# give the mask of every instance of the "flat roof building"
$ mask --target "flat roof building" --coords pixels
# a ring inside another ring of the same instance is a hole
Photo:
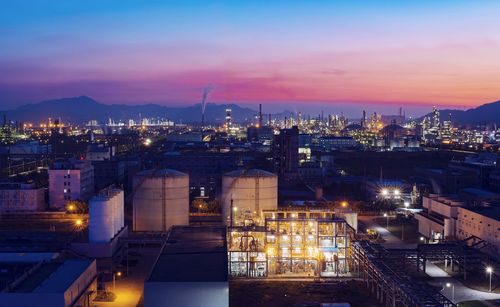
[[[157,260],[151,273],[144,286],[144,307],[165,306],[166,301],[172,306],[210,307],[229,306],[229,292],[227,252],[225,228],[219,227],[174,227],[169,235],[167,243]]]
[[[39,307],[78,306],[89,306],[96,293],[97,287],[97,272],[95,260],[67,260],[63,262],[53,261],[49,259],[44,259],[31,262],[26,262],[25,258],[19,258],[19,261],[11,257],[6,257],[4,261],[0,262],[0,267],[2,271],[11,272],[19,271],[18,268],[23,267],[22,274],[11,274],[11,279],[6,281],[6,286],[0,293],[0,306],[24,306],[28,307],[33,306]]]

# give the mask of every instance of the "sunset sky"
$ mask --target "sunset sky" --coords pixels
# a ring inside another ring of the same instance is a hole
[[[156,103],[177,105],[198,103],[204,86],[213,85],[210,101],[249,104],[264,102],[275,107],[318,105],[343,106],[354,103],[359,105],[428,108],[433,105],[462,108],[475,106],[500,99],[500,1],[253,1],[135,1],[130,0],[84,1],[3,1],[0,12],[0,110],[52,98],[86,95],[104,103]]]

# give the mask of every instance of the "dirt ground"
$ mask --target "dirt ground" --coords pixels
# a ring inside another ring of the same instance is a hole
[[[309,281],[255,280],[251,281],[245,280],[236,280],[230,282],[230,306],[244,307],[263,306],[319,306],[320,303],[349,303],[354,307],[372,307],[381,306],[363,285],[362,283],[354,280],[321,282],[315,281]]]

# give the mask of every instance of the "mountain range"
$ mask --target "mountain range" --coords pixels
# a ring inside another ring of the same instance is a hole
[[[163,106],[155,104],[136,105],[114,104],[106,104],[100,103],[87,96],[80,96],[60,99],[48,100],[37,103],[24,105],[12,110],[5,111],[1,112],[10,120],[37,122],[47,121],[49,117],[53,119],[60,118],[62,122],[85,123],[91,120],[96,120],[101,123],[107,123],[110,117],[116,121],[120,120],[125,121],[129,119],[150,118],[159,118],[168,119],[180,123],[192,123],[201,121],[201,104],[197,104],[183,107],[177,107]],[[205,121],[208,123],[224,122],[227,108],[231,110],[233,120],[238,122],[249,121],[257,115],[258,111],[233,104],[221,104],[207,103],[205,110]],[[289,112],[283,112],[272,116],[285,116]]]
[[[201,105],[197,104],[189,106],[179,107],[164,106],[156,104],[134,105],[100,103],[87,96],[79,96],[45,101],[21,106],[15,109],[1,112],[10,120],[18,121],[43,122],[50,118],[60,118],[63,122],[84,123],[93,120],[103,123],[108,122],[109,118],[125,121],[129,119],[150,118],[162,118],[184,123],[201,122]],[[467,110],[445,109],[439,111],[441,120],[447,120],[451,114],[452,121],[456,125],[500,124],[500,101],[485,104]],[[232,109],[232,119],[238,122],[251,121],[259,112],[255,110],[234,104],[221,104],[207,103],[205,111],[205,122],[210,123],[219,123],[224,121],[227,109]],[[293,116],[291,111],[284,111],[272,116],[281,118]],[[431,112],[424,116],[432,116]]]
[[[462,125],[466,126],[486,124],[496,124],[500,126],[500,100],[498,101],[484,104],[477,107],[465,110],[445,109],[439,110],[440,116],[440,121],[447,120],[451,117],[451,119],[454,125]],[[432,117],[432,112],[424,116],[428,116]],[[419,118],[423,120],[423,117]]]

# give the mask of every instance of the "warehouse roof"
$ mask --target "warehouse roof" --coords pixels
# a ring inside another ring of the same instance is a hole
[[[22,293],[28,293],[32,292],[41,293],[61,293],[67,290],[75,281],[79,277],[83,274],[92,263],[94,261],[88,260],[67,260],[61,263],[57,262],[45,262],[34,270],[29,276],[16,286],[13,292]]]
[[[228,271],[227,254],[225,234],[225,229],[220,227],[189,227],[174,227],[169,236],[168,242],[158,259],[149,278],[148,282],[222,282],[228,280]]]

